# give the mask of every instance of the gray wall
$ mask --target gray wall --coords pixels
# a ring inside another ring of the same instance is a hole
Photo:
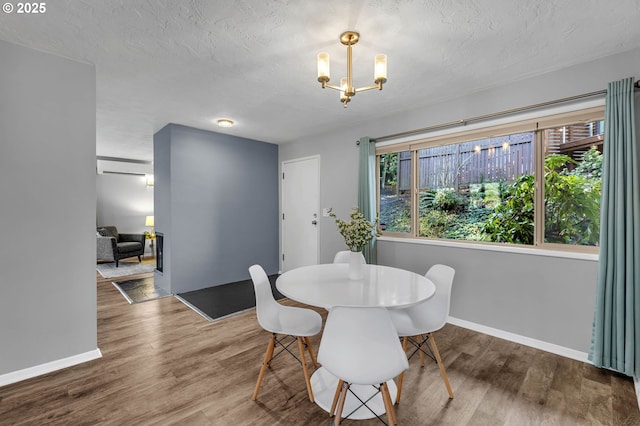
[[[171,252],[165,258],[164,269],[171,276],[161,275],[158,282],[169,279],[171,292],[177,293],[248,279],[248,267],[256,263],[261,264],[268,273],[276,273],[278,269],[278,181],[277,145],[171,124],[158,132],[154,138],[154,150],[156,177],[155,189],[156,197],[155,213],[156,219],[156,231],[164,234],[164,248]],[[159,171],[168,164],[168,171]]]
[[[438,246],[381,241],[378,248],[379,263],[399,267],[422,274],[433,264],[440,263],[449,265],[456,269],[455,284],[452,289],[450,316],[475,323],[587,353],[591,336],[591,325],[595,300],[595,279],[597,272],[597,262],[535,255]]]
[[[155,229],[156,233],[163,233],[164,238],[163,249],[163,258],[164,268],[162,273],[155,271],[154,284],[158,287],[172,294],[171,277],[171,264],[172,258],[171,235],[170,231],[172,226],[171,207],[172,203],[171,166],[171,130],[173,126],[167,125],[154,135],[154,213]]]
[[[0,375],[96,350],[96,341],[95,210],[96,205],[95,162],[96,151],[95,102],[96,85],[94,67],[0,41],[0,175],[0,290]]]
[[[451,316],[583,352],[588,352],[595,295],[596,261],[571,259],[451,247],[433,246],[404,242],[380,241],[378,263],[394,265],[422,273],[435,262],[449,263],[458,269],[452,297]],[[319,154],[321,158],[321,206],[334,208],[340,215],[346,215],[351,207],[357,203],[357,181],[355,172],[358,162],[354,141],[363,136],[376,137],[566,97],[605,89],[608,82],[631,76],[637,77],[640,70],[640,49],[631,51],[487,90],[437,104],[413,108],[404,112],[342,130],[315,136],[279,147],[279,162]],[[320,225],[321,262],[330,262],[334,253],[342,248],[342,242],[332,219],[322,218]],[[367,93],[357,102],[375,102],[375,93]],[[348,108],[358,108],[356,102]]]
[[[150,232],[151,228],[145,226],[146,215],[154,215],[154,186],[146,186],[146,177],[118,174],[96,174],[97,201],[96,220],[96,226],[115,225],[121,233],[142,233],[146,231]],[[149,252],[149,244],[147,243],[145,251]]]

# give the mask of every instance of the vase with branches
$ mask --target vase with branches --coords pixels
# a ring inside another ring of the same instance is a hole
[[[367,220],[358,208],[354,207],[350,214],[350,221],[339,219],[332,209],[329,209],[329,216],[335,220],[338,229],[351,253],[349,264],[349,278],[355,280],[363,278],[362,256],[361,253],[363,249],[375,236],[379,235],[377,228],[378,222],[378,218],[373,222]]]
[[[357,207],[353,207],[350,216],[350,221],[339,219],[330,207],[329,212],[329,216],[335,220],[339,232],[344,239],[346,245],[350,251],[357,252],[361,252],[366,245],[371,241],[373,237],[379,235],[377,230],[378,218],[373,222],[368,221]]]

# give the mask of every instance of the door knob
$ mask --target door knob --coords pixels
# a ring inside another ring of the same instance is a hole
[[[314,225],[317,225],[317,220],[313,220],[311,223]]]

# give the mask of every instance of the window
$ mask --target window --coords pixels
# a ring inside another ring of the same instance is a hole
[[[592,246],[599,245],[599,227],[603,137],[603,121],[595,121],[582,124],[569,125],[545,130],[543,136],[545,154],[544,173],[544,242],[549,243]]]
[[[603,137],[603,108],[587,110],[449,135],[377,148],[379,186],[378,209],[382,235],[513,244],[535,246],[574,247],[597,246],[599,233],[599,214]]]
[[[379,156],[380,173],[379,206],[381,229],[387,232],[396,233],[411,233],[411,212],[412,208],[411,185],[411,151],[404,151],[385,154]]]

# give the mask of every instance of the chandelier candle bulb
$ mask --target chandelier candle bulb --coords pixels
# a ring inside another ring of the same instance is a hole
[[[329,54],[325,52],[320,52],[317,56],[318,81],[324,83],[328,82],[330,78],[330,59]]]
[[[341,101],[346,109],[347,105],[347,104],[350,100],[350,96],[347,96],[346,93],[348,89],[348,81],[347,77],[342,77],[340,80],[340,103]]]
[[[374,67],[375,83],[379,84],[387,82],[387,56],[384,54],[379,54],[375,56],[374,63]],[[383,88],[380,84],[380,90]]]

